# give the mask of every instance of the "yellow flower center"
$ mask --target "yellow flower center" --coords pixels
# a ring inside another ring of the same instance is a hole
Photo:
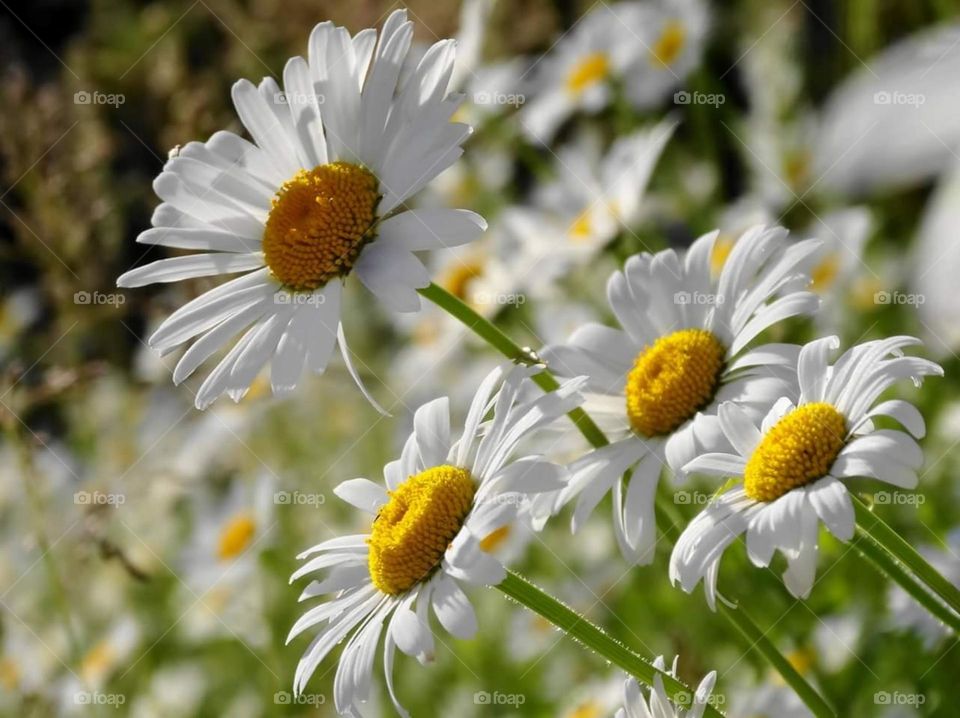
[[[566,79],[567,88],[573,95],[578,95],[591,86],[606,79],[610,72],[610,63],[607,54],[603,52],[595,52],[585,55],[572,69]]]
[[[364,246],[373,236],[372,230],[380,197],[377,178],[365,168],[345,162],[335,162],[299,172],[283,184],[275,196],[265,225],[262,246],[266,263],[275,277],[285,286],[295,291],[312,291],[349,272]]]
[[[21,674],[18,664],[11,658],[3,657],[0,661],[0,684],[9,691],[15,691],[20,682]]]
[[[724,365],[725,348],[710,331],[699,329],[684,329],[659,338],[653,345],[645,348],[639,353],[626,381],[627,413],[633,430],[647,438],[668,434],[680,426],[711,400],[716,391]]]
[[[244,552],[250,544],[256,532],[256,523],[252,517],[247,514],[241,514],[227,521],[220,532],[217,549],[217,555],[220,560],[227,560],[235,558]]]
[[[103,641],[92,648],[82,659],[80,672],[84,679],[92,682],[109,671],[116,658],[116,652],[113,646],[107,641]]]
[[[773,501],[789,491],[812,482],[825,476],[845,443],[846,423],[842,414],[829,403],[812,403],[799,406],[779,420],[764,436],[747,462],[744,475],[744,488],[746,495],[757,501]]]
[[[736,240],[733,236],[721,235],[715,242],[711,253],[710,262],[711,274],[715,277],[720,275],[725,264],[734,247]]]
[[[839,274],[841,263],[841,258],[838,252],[831,252],[820,261],[811,271],[812,289],[817,292],[823,292],[829,289],[833,284]]]
[[[658,63],[664,67],[671,65],[679,56],[683,50],[686,38],[686,29],[680,20],[671,20],[666,23],[662,32],[651,50],[651,60],[655,66]]]
[[[582,241],[590,237],[592,233],[592,224],[591,220],[592,216],[591,209],[589,206],[579,214],[577,216],[570,225],[569,232],[572,239],[576,241]]]
[[[470,289],[472,282],[484,275],[484,266],[482,258],[476,257],[459,260],[455,260],[453,264],[441,277],[439,281],[440,285],[460,300],[470,303]]]
[[[475,486],[469,470],[449,465],[440,465],[426,470],[407,479],[396,490],[389,492],[389,501],[379,511],[369,539],[369,557],[368,564],[372,582],[381,592],[392,595],[401,594],[428,577],[440,563],[446,550],[459,531],[471,507],[475,491]]]
[[[480,542],[480,548],[484,551],[490,553],[494,552],[504,544],[511,534],[511,526],[507,524],[496,529],[483,538]]]
[[[805,186],[808,182],[810,173],[811,159],[810,153],[804,149],[796,149],[798,150],[788,151],[783,161],[783,170],[789,187],[798,188]]]
[[[604,714],[604,708],[596,701],[591,699],[575,707],[569,715],[569,718],[601,718]]]

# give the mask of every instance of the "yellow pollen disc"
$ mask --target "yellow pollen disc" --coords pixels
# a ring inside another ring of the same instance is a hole
[[[21,674],[18,664],[13,659],[4,657],[0,661],[0,684],[9,691],[15,691],[20,682]]]
[[[372,582],[381,592],[392,595],[401,594],[428,577],[441,561],[446,550],[459,531],[471,507],[476,487],[468,470],[448,465],[440,465],[426,470],[407,479],[394,491],[389,492],[389,501],[380,509],[369,538],[369,569]]]
[[[480,548],[484,551],[490,553],[496,550],[505,543],[511,533],[511,528],[509,524],[500,527],[491,532],[480,541]]]
[[[219,559],[224,560],[235,558],[244,552],[251,542],[256,531],[256,524],[252,517],[246,514],[241,514],[229,520],[223,527],[220,533],[217,549],[217,555]]]
[[[648,438],[668,434],[680,426],[711,400],[717,388],[724,364],[725,348],[711,332],[700,329],[684,329],[662,337],[639,353],[627,377],[625,390],[628,417],[634,431]]]
[[[773,501],[789,491],[812,482],[825,476],[844,445],[847,424],[842,414],[829,403],[812,403],[799,406],[781,419],[766,433],[747,462],[744,477],[745,494],[756,501]]]
[[[482,258],[476,257],[454,262],[440,278],[439,284],[449,292],[461,300],[470,303],[470,287],[473,281],[483,276],[484,268]]]
[[[266,263],[275,277],[285,286],[295,291],[312,291],[349,272],[366,242],[373,238],[371,230],[376,217],[376,208],[380,198],[377,178],[365,168],[345,162],[336,162],[318,166],[311,170],[302,170],[282,185],[274,198],[265,226],[262,245]]]
[[[805,186],[808,182],[810,171],[811,160],[810,153],[805,150],[801,149],[788,152],[783,161],[783,169],[787,182],[791,187],[796,188]]]
[[[593,700],[589,700],[575,707],[571,713],[569,713],[569,718],[601,718],[604,714],[603,706]]]
[[[591,86],[606,79],[610,71],[610,64],[608,56],[602,52],[594,52],[583,57],[569,73],[566,82],[567,88],[573,95],[578,95]]]
[[[671,20],[665,24],[663,31],[651,50],[651,59],[654,64],[658,63],[664,67],[671,65],[680,55],[684,47],[686,36],[686,29],[680,20]]]
[[[592,233],[592,224],[591,219],[592,215],[590,206],[577,216],[570,225],[569,231],[570,237],[576,241],[581,241],[590,237]]]
[[[812,283],[811,286],[814,291],[823,292],[829,289],[833,284],[839,274],[841,263],[841,259],[838,252],[832,252],[826,256],[815,266],[811,272]]]
[[[736,241],[733,237],[721,235],[715,242],[711,253],[710,262],[711,273],[714,277],[719,276],[728,258],[734,247]]]
[[[81,673],[87,680],[91,680],[107,671],[113,663],[116,656],[113,646],[107,641],[103,641],[92,648],[83,658],[81,662]]]

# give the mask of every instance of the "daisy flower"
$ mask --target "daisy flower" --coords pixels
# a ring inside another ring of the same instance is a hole
[[[615,533],[624,556],[635,562],[650,562],[656,535],[653,498],[664,463],[680,475],[685,464],[702,452],[726,445],[715,412],[722,401],[735,400],[759,416],[795,382],[796,346],[780,344],[751,345],[760,333],[788,317],[815,311],[819,300],[811,292],[785,289],[803,276],[798,267],[820,244],[813,239],[788,244],[785,229],[755,227],[736,243],[718,276],[713,276],[710,264],[717,232],[698,238],[682,257],[671,249],[654,254],[644,253],[629,258],[623,271],[614,273],[607,286],[609,304],[623,330],[590,323],[575,331],[566,345],[547,347],[542,354],[557,375],[590,377],[585,408],[604,430],[612,442],[571,464],[571,480],[557,504],[562,505],[577,497],[572,526],[575,532],[608,491],[612,490]],[[630,470],[629,483],[621,477]]]
[[[587,262],[622,231],[632,227],[641,219],[645,194],[652,172],[673,132],[676,123],[666,121],[619,138],[603,154],[597,135],[582,134],[580,142],[559,150],[555,165],[558,178],[538,191],[538,202],[549,214],[539,235],[545,258],[560,255],[558,261],[568,264]],[[558,237],[567,240],[558,244]]]
[[[623,685],[623,707],[617,710],[615,718],[701,718],[711,701],[711,696],[717,677],[716,671],[711,671],[701,682],[696,690],[689,708],[678,707],[671,699],[664,688],[662,677],[657,673],[654,678],[654,685],[648,697],[644,696],[635,678],[628,678]],[[652,664],[660,671],[666,671],[663,656],[658,656]],[[668,674],[673,677],[677,678],[677,660],[676,657]]]
[[[402,715],[407,715],[394,693],[392,670],[396,648],[426,664],[432,659],[434,642],[429,616],[431,606],[442,627],[456,637],[470,638],[477,630],[477,618],[459,583],[497,585],[505,576],[505,567],[481,546],[484,539],[512,522],[529,495],[559,489],[566,477],[563,469],[534,454],[512,459],[518,444],[539,428],[559,418],[580,403],[580,379],[565,382],[557,391],[525,399],[526,379],[543,368],[517,366],[507,373],[498,367],[483,380],[471,404],[460,438],[452,439],[447,397],[440,397],[417,409],[413,429],[399,459],[384,466],[385,487],[363,478],[346,481],[334,490],[339,497],[372,516],[371,533],[333,538],[300,554],[305,564],[293,574],[291,581],[325,569],[327,577],[309,584],[300,600],[335,594],[304,613],[291,630],[289,640],[316,626],[320,630],[298,663],[293,690],[300,695],[317,666],[335,646],[345,640],[333,687],[337,712],[353,714],[368,697],[375,652],[383,634],[386,684],[394,705]],[[483,421],[492,408],[492,419]]]
[[[675,89],[680,86],[689,74],[700,62],[710,22],[708,7],[704,0],[649,0],[645,2],[622,3],[620,17],[633,44],[642,48],[624,77],[624,91],[629,102],[636,108],[642,110],[657,106]]]
[[[812,341],[801,349],[797,364],[799,399],[795,402],[787,395],[774,403],[760,424],[731,401],[720,405],[718,423],[735,451],[702,454],[687,464],[684,470],[743,479],[740,487],[725,491],[688,525],[675,546],[670,563],[670,579],[689,593],[703,578],[708,604],[715,608],[717,572],[724,549],[745,532],[748,557],[758,567],[768,567],[776,550],[783,552],[789,565],[782,578],[793,596],[807,598],[814,582],[820,520],[839,540],[850,541],[855,529],[854,510],[847,485],[850,479],[869,477],[902,489],[914,489],[918,480],[916,472],[922,463],[922,453],[915,439],[924,436],[924,421],[915,406],[899,399],[876,403],[879,396],[899,380],[910,377],[917,383],[925,375],[942,375],[942,369],[930,360],[902,355],[902,348],[921,343],[912,337],[902,336],[867,342],[850,349],[831,365],[828,358],[840,346],[837,336]],[[908,431],[874,428],[874,416],[894,419]]]
[[[472,212],[452,209],[407,210],[404,203],[459,157],[470,127],[449,120],[463,98],[446,94],[454,62],[455,42],[448,40],[433,44],[404,83],[397,82],[411,43],[413,27],[400,9],[389,16],[380,35],[368,28],[355,36],[327,21],[316,26],[310,36],[308,58],[294,57],[285,66],[283,91],[272,78],[265,78],[258,87],[243,79],[234,84],[231,97],[253,143],[229,132],[216,132],[206,143],[190,142],[168,161],[153,187],[163,201],[152,217],[153,228],[139,235],[138,242],[202,252],[158,261],[122,274],[117,285],[127,287],[228,274],[243,274],[198,297],[173,313],[150,338],[149,344],[163,355],[195,339],[173,370],[174,383],[180,383],[242,331],[242,336],[208,375],[196,395],[197,408],[204,408],[225,393],[238,401],[267,362],[274,394],[293,391],[305,367],[323,373],[337,344],[354,379],[367,395],[351,362],[340,323],[342,288],[352,273],[389,308],[406,313],[420,309],[416,289],[428,285],[430,276],[414,252],[469,242],[485,228],[484,220]]]
[[[634,32],[620,16],[630,3],[619,3],[612,6],[601,4],[581,18],[567,34],[561,37],[554,49],[538,64],[534,66],[537,70],[533,83],[535,87],[534,97],[526,103],[519,113],[521,129],[530,140],[542,144],[548,144],[560,126],[576,112],[596,113],[608,105],[613,95],[611,81],[623,77],[643,49]]]

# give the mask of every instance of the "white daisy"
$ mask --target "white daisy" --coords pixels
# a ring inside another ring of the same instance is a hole
[[[724,400],[735,400],[758,416],[795,381],[796,346],[779,343],[750,347],[759,334],[787,317],[816,311],[819,299],[808,291],[786,291],[802,275],[797,267],[820,245],[814,239],[788,244],[786,229],[755,227],[735,244],[718,277],[710,272],[716,232],[698,238],[682,258],[673,249],[629,258],[624,271],[614,273],[607,286],[610,305],[623,330],[590,323],[573,333],[566,345],[545,348],[543,355],[553,370],[561,376],[589,376],[586,410],[606,432],[612,443],[571,464],[571,481],[561,496],[561,505],[579,496],[572,520],[576,531],[608,491],[612,489],[615,532],[625,557],[635,562],[650,562],[656,536],[653,498],[664,462],[681,475],[683,466],[699,453],[725,446],[715,408]],[[621,477],[630,469],[629,483]]]
[[[667,693],[659,673],[654,676],[654,685],[648,697],[644,696],[635,678],[628,678],[623,685],[623,707],[618,710],[614,718],[701,718],[712,699],[711,696],[717,677],[716,671],[712,671],[702,679],[692,698],[692,702],[688,708],[677,706]],[[652,664],[660,671],[666,671],[663,656],[658,656]],[[677,659],[675,658],[671,668],[668,673],[671,677],[677,678]]]
[[[299,695],[323,658],[348,636],[333,683],[336,710],[352,715],[368,696],[375,652],[383,633],[386,682],[393,703],[402,715],[406,715],[395,694],[391,676],[396,647],[424,663],[432,660],[434,639],[428,614],[431,607],[443,628],[459,638],[470,638],[476,631],[476,615],[458,582],[496,586],[505,576],[504,566],[482,548],[481,541],[512,521],[529,494],[557,490],[566,478],[563,469],[535,455],[511,459],[517,445],[534,431],[579,405],[581,379],[565,382],[557,391],[524,400],[525,379],[539,371],[541,367],[515,367],[505,375],[501,367],[486,376],[471,404],[461,437],[451,438],[448,398],[442,397],[419,407],[414,418],[414,428],[399,458],[384,467],[385,487],[362,478],[341,483],[334,491],[340,498],[374,516],[370,534],[335,537],[300,554],[306,561],[290,580],[327,569],[327,576],[307,587],[300,600],[336,594],[308,611],[292,626],[290,640],[314,626],[320,629],[298,664],[293,687]],[[483,420],[492,408],[492,419]]]
[[[789,562],[783,580],[793,596],[805,598],[813,587],[816,565],[819,520],[841,541],[850,541],[855,529],[854,510],[847,487],[848,480],[867,476],[903,489],[914,489],[918,480],[916,472],[922,463],[922,453],[915,439],[924,435],[924,421],[914,406],[900,399],[876,403],[879,396],[899,380],[941,374],[943,369],[929,360],[902,355],[902,348],[921,343],[912,337],[901,336],[863,343],[849,350],[831,365],[828,357],[840,346],[837,336],[812,341],[801,349],[797,364],[799,399],[795,402],[787,395],[774,403],[760,425],[735,403],[725,402],[719,409],[720,427],[734,449],[733,453],[705,453],[686,465],[685,470],[743,479],[742,486],[724,492],[688,525],[674,548],[670,564],[671,580],[690,593],[703,578],[708,602],[714,608],[719,564],[724,549],[745,532],[748,557],[756,566],[767,567],[778,548]],[[875,428],[871,419],[878,416],[892,417],[909,432]]]
[[[850,195],[888,191],[913,186],[941,173],[953,162],[954,154],[943,150],[960,142],[960,125],[956,121],[960,98],[954,90],[955,78],[960,68],[960,26],[954,21],[929,27],[898,41],[867,60],[828,97],[824,105],[814,149],[813,173],[823,191]]]
[[[562,264],[586,262],[625,229],[631,229],[641,218],[645,193],[653,170],[673,132],[676,123],[666,121],[618,138],[605,153],[601,151],[599,137],[583,133],[580,142],[558,150],[556,166],[557,180],[544,186],[538,193],[537,203],[549,212],[539,235],[545,258]]]
[[[642,2],[623,3],[615,7],[622,8],[620,16],[627,28],[627,36],[634,46],[639,45],[641,50],[623,78],[625,95],[632,105],[639,109],[649,109],[664,101],[700,62],[710,22],[708,4],[702,0],[646,0]]]
[[[532,67],[537,71],[532,83],[535,87],[533,98],[525,104],[519,114],[521,129],[530,140],[542,144],[548,144],[560,126],[576,112],[596,113],[608,105],[612,97],[612,79],[622,78],[644,49],[631,27],[619,16],[630,3],[618,3],[611,6],[601,3],[580,19],[566,35],[562,36],[550,53]]]
[[[174,382],[181,382],[242,330],[243,334],[201,385],[195,400],[202,409],[224,393],[239,401],[262,368],[270,362],[272,391],[283,394],[295,388],[305,367],[322,373],[338,343],[348,368],[359,386],[340,327],[342,287],[351,272],[391,309],[414,312],[421,306],[416,289],[429,284],[428,272],[413,252],[469,242],[486,226],[481,217],[465,210],[431,209],[405,211],[404,202],[457,159],[471,128],[449,120],[463,98],[446,94],[454,60],[454,41],[435,43],[403,84],[397,81],[411,42],[413,27],[402,10],[389,15],[378,41],[376,30],[366,29],[355,36],[327,21],[316,26],[310,36],[308,58],[294,57],[285,65],[283,92],[271,77],[256,87],[245,79],[235,83],[232,95],[238,114],[254,143],[229,132],[217,132],[206,143],[190,142],[168,163],[153,185],[163,203],[154,211],[153,228],[139,235],[138,242],[205,252],[158,261],[123,274],[117,284],[126,287],[232,273],[244,274],[200,296],[171,315],[149,339],[152,347],[164,354],[196,338],[174,369]]]

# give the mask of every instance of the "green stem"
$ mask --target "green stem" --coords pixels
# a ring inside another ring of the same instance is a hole
[[[940,574],[921,554],[878,516],[861,500],[856,495],[851,495],[854,507],[858,529],[891,557],[903,565],[947,604],[956,614],[960,615],[960,590]]]
[[[427,287],[419,290],[420,294],[460,321],[469,329],[513,362],[525,364],[536,364],[539,360],[532,351],[517,344],[497,327],[455,296],[434,282]],[[592,419],[580,408],[576,408],[567,414],[587,440],[595,447],[605,446],[610,442]],[[560,385],[550,372],[545,370],[532,378],[545,391],[555,391]]]
[[[432,282],[427,288],[419,290],[422,295],[452,315],[512,361],[534,364],[538,359],[532,351],[519,346],[498,328],[456,297]],[[779,670],[785,681],[796,689],[798,694],[817,717],[834,715],[820,696],[795,670],[776,648],[740,609],[736,616],[729,617],[740,633],[746,637],[752,647],[756,647]],[[583,622],[573,611],[511,572],[499,588],[573,636],[637,677],[642,679],[641,675],[620,663],[576,633],[557,622],[552,615],[547,615],[539,606],[548,604],[559,619],[565,619],[568,614]],[[676,527],[679,517],[677,509],[658,493],[656,504],[658,523],[669,544],[674,544],[680,532]],[[585,411],[579,408],[568,414],[585,438],[595,447],[605,446],[610,442]],[[532,378],[544,391],[554,391],[559,385],[549,370],[545,370]],[[598,629],[591,627],[604,638],[645,666],[650,666]],[[546,604],[538,602],[532,605],[516,595],[511,594],[510,589],[533,597],[542,596]]]
[[[836,714],[819,694],[778,650],[746,613],[742,607],[731,608],[721,601],[718,604],[718,611],[741,633],[752,649],[756,650],[771,663],[817,718],[835,718]]]
[[[951,611],[936,598],[907,571],[864,532],[859,532],[860,536],[855,545],[862,555],[875,565],[878,571],[897,583],[932,614],[960,636],[960,618]]]
[[[649,686],[653,686],[655,677],[659,675],[671,700],[680,706],[688,707],[692,704],[693,691],[669,674],[659,670],[594,624],[516,573],[509,570],[506,577],[497,587],[508,596],[533,611],[559,628],[566,634],[597,653],[610,662]],[[709,703],[703,715],[717,717],[722,715]]]

